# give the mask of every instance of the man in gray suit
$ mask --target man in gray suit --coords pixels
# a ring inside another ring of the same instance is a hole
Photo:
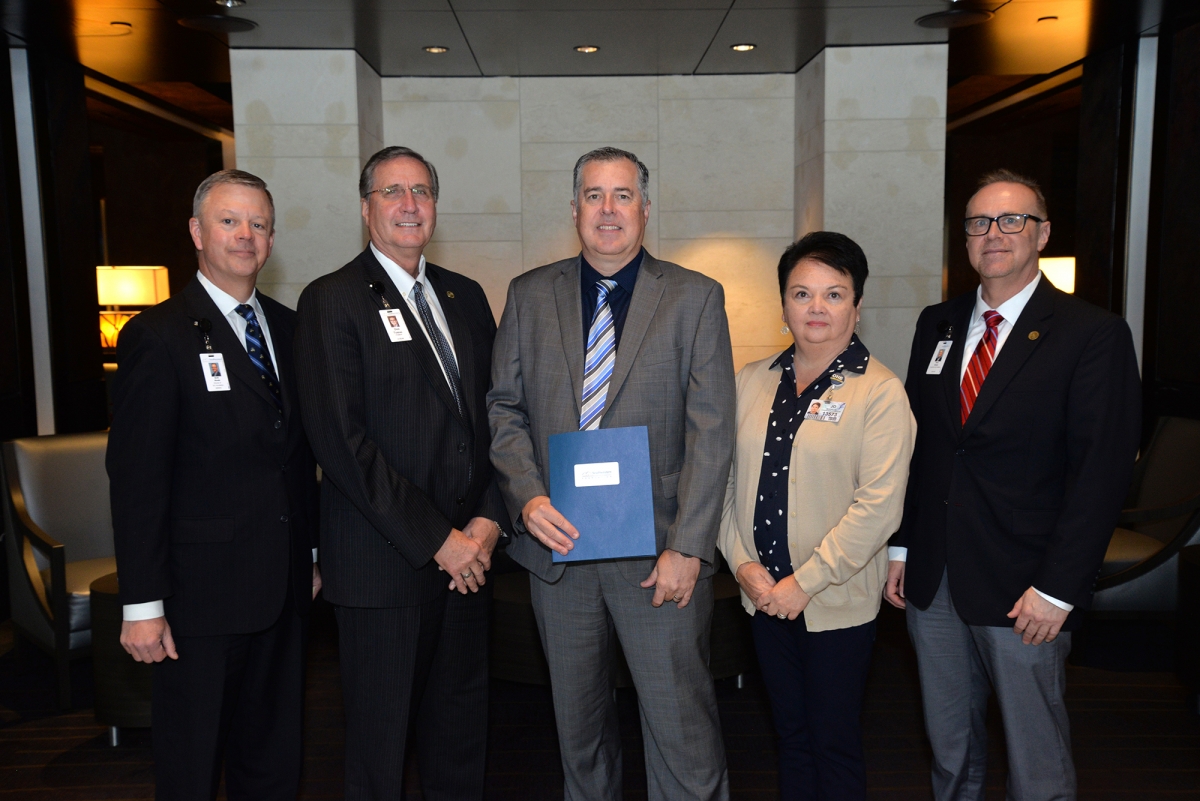
[[[620,639],[638,692],[650,799],[728,799],[728,779],[708,658],[714,549],[734,440],[734,388],[731,350],[722,288],[716,281],[648,255],[641,247],[649,211],[648,170],[633,154],[610,147],[582,155],[575,167],[572,212],[583,253],[526,273],[512,281],[495,343],[488,415],[493,436],[491,459],[518,534],[507,552],[531,572],[532,600],[550,670],[567,800],[621,799],[621,750],[609,663],[614,634]],[[647,425],[658,558],[554,565],[551,551],[568,554],[580,532],[551,505],[548,495],[548,436],[570,430]]]

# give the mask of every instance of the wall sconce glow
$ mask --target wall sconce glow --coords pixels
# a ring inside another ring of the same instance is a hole
[[[752,43],[741,43],[732,45],[731,49],[736,52],[748,52],[755,49],[756,45]]]
[[[169,298],[168,270],[162,266],[97,266],[97,285],[99,305],[107,308],[99,312],[102,348],[114,349],[120,330],[138,311],[121,311],[121,306],[152,306]]]
[[[425,46],[423,49],[425,52],[433,54],[443,54],[448,52],[449,48],[445,46]]]
[[[600,48],[598,46],[590,45],[582,45],[574,47],[574,50],[579,53],[590,54],[598,52]]]
[[[1046,277],[1056,288],[1067,293],[1073,293],[1075,289],[1075,257],[1053,257],[1039,259],[1039,267]]]

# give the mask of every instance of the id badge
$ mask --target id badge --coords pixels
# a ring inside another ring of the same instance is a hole
[[[953,342],[950,340],[942,340],[937,344],[930,362],[927,368],[926,374],[931,375],[940,375],[945,365],[952,347]]]
[[[379,312],[386,332],[392,342],[397,342],[410,341],[412,337],[399,310],[397,309],[381,309]]]
[[[230,391],[231,388],[222,354],[208,352],[199,354],[205,381],[209,392]]]
[[[844,411],[846,403],[826,400],[822,401],[813,400],[810,404],[804,416],[804,420],[812,420],[822,422],[838,423]]]

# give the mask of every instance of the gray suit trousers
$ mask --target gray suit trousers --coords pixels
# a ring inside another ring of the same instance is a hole
[[[983,801],[987,758],[985,718],[989,692],[994,687],[1001,712],[1008,755],[1007,798],[1011,801],[1075,801],[1076,777],[1072,759],[1068,715],[1063,699],[1066,683],[1065,662],[1070,649],[1071,634],[1061,632],[1053,642],[1026,646],[1012,628],[968,625],[957,615],[945,575],[928,610],[921,611],[910,601],[907,606],[907,626],[918,658],[925,721],[934,756],[932,779],[936,801]]]
[[[724,801],[729,798],[728,778],[712,678],[708,666],[713,593],[711,578],[698,581],[690,603],[682,610],[669,601],[657,609],[651,606],[654,590],[637,587],[622,573],[617,562],[570,565],[554,584],[530,575],[532,601],[551,674],[554,707],[565,779],[564,801],[621,801],[621,747],[609,660],[613,634],[621,641],[638,695],[650,801]]]

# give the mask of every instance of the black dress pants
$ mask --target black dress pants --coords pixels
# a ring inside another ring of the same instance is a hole
[[[179,660],[168,658],[154,666],[152,698],[152,731],[157,801],[210,801],[216,797],[223,767],[228,801],[293,801],[297,794],[302,762],[302,719],[308,620],[297,613],[290,595],[278,620],[269,628],[258,633],[194,637],[174,636]]]
[[[786,801],[861,801],[867,797],[860,717],[876,626],[875,621],[849,628],[818,632],[807,631],[803,614],[791,622],[758,611],[752,619],[752,629],[763,680],[771,703],[774,723],[779,739],[781,800]]]
[[[409,733],[415,741],[423,798],[427,801],[477,801],[482,798],[486,750],[488,701],[488,621],[491,587],[487,585],[476,594],[463,595],[450,591],[433,601],[420,606],[389,608],[336,607],[342,682],[347,722],[345,796],[348,801],[395,799],[403,796],[403,775]]]

